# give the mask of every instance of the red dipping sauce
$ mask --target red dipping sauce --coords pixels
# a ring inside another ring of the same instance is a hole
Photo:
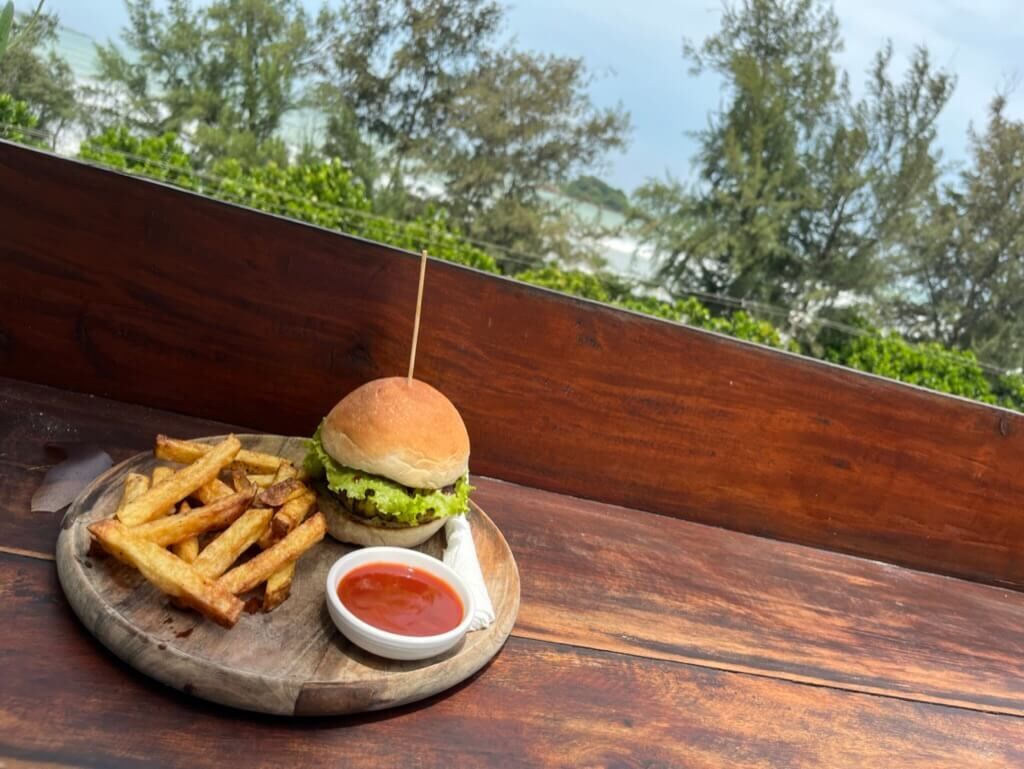
[[[382,562],[363,565],[346,574],[338,584],[337,593],[343,605],[355,616],[378,629],[407,636],[430,636],[445,633],[457,627],[464,618],[464,607],[456,591],[445,581],[424,570],[403,564]]]

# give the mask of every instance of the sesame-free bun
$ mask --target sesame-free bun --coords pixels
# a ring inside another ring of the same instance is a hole
[[[351,392],[334,407],[325,419],[320,432],[321,443],[328,454],[341,464],[370,474],[382,476],[405,486],[424,489],[439,489],[452,484],[467,472],[470,446],[467,430],[455,406],[439,391],[422,381],[403,377],[390,377],[370,381]]]
[[[364,522],[349,513],[341,504],[338,499],[321,484],[316,484],[320,512],[324,514],[330,535],[339,541],[362,546],[386,546],[411,548],[422,544],[443,527],[447,519],[441,518],[416,526],[398,527],[379,526]]]

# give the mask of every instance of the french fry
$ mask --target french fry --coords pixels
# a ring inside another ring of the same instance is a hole
[[[298,472],[292,463],[286,460],[281,462],[281,464],[277,471],[276,471],[271,485],[275,484],[290,478],[295,478],[298,476]]]
[[[129,526],[141,525],[158,517],[166,510],[194,492],[201,486],[216,478],[220,471],[232,461],[240,450],[240,443],[236,437],[230,436],[191,464],[179,470],[172,476],[125,505],[118,515],[122,522]]]
[[[272,524],[273,531],[276,538],[283,538],[298,525],[309,515],[316,503],[317,498],[314,491],[306,489],[298,496],[282,505],[274,516]]]
[[[116,516],[127,503],[136,498],[149,489],[150,485],[149,475],[131,472],[125,475],[123,483],[122,495],[115,512]],[[107,552],[96,540],[92,538],[88,551],[89,557],[101,558],[106,556]]]
[[[202,507],[194,509],[184,515],[175,515],[145,523],[130,529],[133,535],[165,547],[198,535],[207,531],[226,528],[245,512],[251,504],[254,496],[251,491],[239,492]]]
[[[263,612],[271,611],[281,604],[288,598],[297,562],[292,561],[270,575],[267,580],[263,600]]]
[[[117,508],[118,513],[129,502],[136,498],[149,489],[150,485],[150,481],[147,476],[139,473],[129,473],[124,477],[122,496]]]
[[[273,484],[275,475],[271,474],[249,474],[247,477],[250,482],[262,488],[265,488]]]
[[[174,469],[166,466],[160,466],[153,469],[151,476],[151,482],[149,488],[156,486],[174,475]],[[174,513],[176,505],[172,505],[156,517],[160,518]]]
[[[199,573],[212,579],[218,578],[229,569],[243,552],[258,540],[260,536],[268,527],[274,511],[268,508],[251,508],[214,540],[206,546],[196,559],[193,565]]]
[[[188,563],[194,562],[199,552],[199,541],[198,536],[193,536],[172,545],[172,551],[180,558]],[[187,501],[182,501],[178,509],[178,515],[184,515],[190,512],[191,508]]]
[[[241,464],[237,462],[232,463],[230,470],[232,478],[232,485],[235,491],[241,491],[247,489],[253,485],[246,474],[245,469]]]
[[[261,491],[256,499],[261,506],[279,507],[301,495],[306,489],[305,485],[296,478],[287,478]]]
[[[215,478],[199,487],[192,495],[203,504],[206,505],[228,496],[234,493],[233,488],[218,478]]]
[[[237,595],[255,587],[288,563],[295,561],[307,550],[322,539],[326,532],[326,520],[322,514],[318,513],[299,526],[282,540],[245,563],[229,571],[220,578],[217,584],[232,593]]]
[[[194,568],[156,543],[134,536],[128,527],[112,519],[106,519],[90,525],[89,530],[105,549],[115,557],[139,570],[147,580],[163,592],[185,603],[224,627],[230,628],[237,622],[244,604],[222,586],[198,573]]]
[[[262,534],[258,541],[258,545],[261,550],[266,550],[275,544],[280,538],[275,535],[272,526],[271,526]]]
[[[309,489],[300,496],[281,507],[275,515],[270,528],[259,541],[261,549],[266,549],[285,536],[304,520],[314,508],[316,501],[316,494]],[[290,562],[269,576],[265,588],[263,603],[263,611],[268,612],[273,610],[288,598],[295,569],[295,562]]]
[[[154,453],[157,458],[188,464],[195,461],[212,450],[213,445],[170,438],[165,435],[158,435],[155,442]],[[259,473],[275,473],[285,460],[280,457],[264,453],[241,449],[237,455],[237,460],[250,470]]]

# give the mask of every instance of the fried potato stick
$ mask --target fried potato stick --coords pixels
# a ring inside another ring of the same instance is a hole
[[[133,535],[128,527],[112,519],[106,519],[90,525],[89,530],[105,549],[118,559],[138,569],[146,579],[163,592],[190,606],[224,627],[230,628],[237,622],[244,604],[229,591],[212,580],[201,575],[190,565],[155,543]]]
[[[256,499],[260,505],[271,507],[279,507],[296,498],[306,491],[305,485],[296,478],[287,478],[261,491]]]
[[[264,612],[269,612],[281,605],[290,595],[290,590],[296,567],[296,562],[292,561],[271,574],[266,583],[262,607]]]
[[[192,536],[172,545],[171,549],[175,554],[187,563],[191,563],[195,560],[199,553],[199,541],[198,536]],[[187,500],[180,503],[178,510],[178,515],[186,515],[191,509]]]
[[[153,454],[158,458],[188,464],[193,462],[212,450],[213,445],[203,443],[174,439],[164,435],[157,435]],[[237,461],[244,465],[250,471],[260,473],[275,473],[286,459],[269,454],[242,449],[237,453]]]
[[[229,570],[241,554],[259,539],[261,535],[268,527],[274,511],[267,508],[251,508],[215,539],[205,547],[193,564],[198,572],[214,580]]]
[[[124,478],[122,496],[117,508],[118,513],[129,502],[136,498],[149,489],[150,485],[150,479],[146,475],[132,472],[127,474]]]
[[[326,532],[326,521],[323,515],[319,513],[299,526],[282,540],[245,563],[229,571],[218,580],[218,585],[237,595],[255,587],[288,563],[295,561],[306,551],[323,538]]]
[[[151,476],[151,482],[149,488],[155,486],[173,476],[175,472],[173,468],[165,466],[160,466],[153,469]],[[173,505],[156,517],[160,518],[175,512],[175,505]]]
[[[234,436],[230,436],[191,464],[179,470],[166,480],[158,484],[127,504],[117,515],[128,526],[143,524],[160,516],[168,509],[195,492],[199,488],[217,477],[220,471],[232,461],[240,450],[240,442]]]
[[[206,506],[194,509],[184,515],[171,516],[146,523],[130,529],[133,535],[148,540],[165,547],[211,530],[227,528],[249,508],[253,499],[253,491],[237,493]]]
[[[275,538],[279,539],[284,537],[304,520],[314,508],[317,498],[314,491],[306,489],[298,496],[283,504],[274,516],[272,526]]]

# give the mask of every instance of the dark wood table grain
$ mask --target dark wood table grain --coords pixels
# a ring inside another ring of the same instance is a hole
[[[152,682],[116,660],[81,627],[63,599],[50,559],[61,516],[29,513],[29,500],[47,467],[59,459],[44,448],[50,440],[89,440],[119,460],[148,448],[156,431],[190,437],[243,428],[0,378],[0,766],[325,766],[386,767],[558,766],[732,768],[745,767],[1024,767],[1024,597],[1019,593],[477,477],[476,497],[505,534],[517,558],[522,578],[522,608],[514,635],[492,664],[468,682],[431,700],[397,710],[346,718],[286,719],[257,716],[211,705]]]

